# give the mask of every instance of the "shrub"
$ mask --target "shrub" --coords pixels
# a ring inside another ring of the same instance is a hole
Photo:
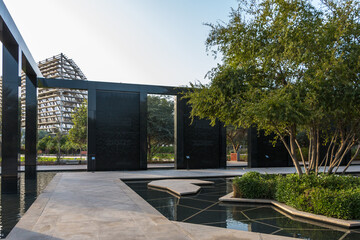
[[[339,218],[344,219],[360,219],[360,188],[353,189],[349,189],[333,191],[328,188],[315,188],[311,193],[309,197],[312,207],[311,212],[331,217]]]
[[[240,177],[236,177],[233,181],[235,197],[252,198],[258,198],[273,199],[275,194],[276,184],[277,175],[262,175],[256,172],[249,172]]]
[[[161,146],[159,150],[159,153],[174,153],[174,146]]]
[[[299,210],[343,219],[360,219],[360,178],[351,176],[325,175],[304,175],[300,177],[296,174],[291,174],[286,176],[261,174],[253,172],[245,173],[242,178],[236,177],[233,182],[234,188],[239,194],[234,197],[255,198],[269,198],[282,202]]]

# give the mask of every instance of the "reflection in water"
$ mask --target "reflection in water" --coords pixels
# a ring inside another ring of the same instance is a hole
[[[38,172],[37,179],[25,179],[24,173],[19,174],[20,179],[19,184],[20,189],[18,194],[0,194],[0,203],[1,201],[0,210],[0,238],[5,238],[11,230],[32,204],[35,200],[38,195],[44,190],[47,185],[52,179],[55,176],[56,172]]]
[[[232,186],[231,182],[224,179],[205,179],[216,183],[211,186],[203,186],[198,194],[192,196],[182,197],[176,197],[166,192],[147,188],[147,182],[126,182],[132,189],[147,201],[168,219],[178,221],[239,230],[263,233],[284,236],[313,240],[336,240],[340,239],[345,240],[360,239],[360,230],[350,230],[316,222],[309,222],[304,219],[294,218],[284,215],[275,208],[268,205],[252,204],[222,203],[218,201],[219,198],[232,191]]]

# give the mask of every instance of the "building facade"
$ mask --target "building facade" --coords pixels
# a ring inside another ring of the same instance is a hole
[[[80,106],[87,97],[87,91],[74,89],[62,89],[54,88],[50,89],[38,88],[38,130],[43,130],[50,133],[53,133],[58,130],[63,133],[67,133],[72,127],[72,115],[75,109]],[[46,59],[38,63],[38,67],[45,78],[58,78],[72,80],[87,80],[85,76],[73,60],[68,58],[63,53]],[[23,74],[21,85],[21,108],[22,116],[21,127],[25,127],[25,96],[26,92],[25,81],[25,77]]]

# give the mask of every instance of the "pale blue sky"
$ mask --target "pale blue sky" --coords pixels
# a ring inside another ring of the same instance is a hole
[[[166,85],[185,85],[196,80],[207,82],[203,77],[216,63],[212,56],[207,54],[204,44],[210,29],[202,24],[208,22],[213,23],[220,20],[227,21],[231,7],[237,8],[237,0],[72,0],[4,0],[20,31],[36,61],[58,54],[62,52],[75,61],[83,71],[89,80]]]

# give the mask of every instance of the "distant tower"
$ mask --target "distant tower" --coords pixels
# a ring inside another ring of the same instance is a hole
[[[72,126],[71,116],[75,108],[79,107],[83,101],[87,98],[87,91],[81,90],[50,88],[46,89],[44,88],[38,88],[38,129],[53,133],[57,129],[63,133],[68,133]],[[73,60],[68,58],[63,53],[46,59],[38,63],[39,69],[45,78],[58,78],[72,80],[86,80],[85,76]],[[25,77],[22,75],[21,92],[21,101],[22,117],[21,126],[25,128],[25,95],[26,91],[25,84]]]

